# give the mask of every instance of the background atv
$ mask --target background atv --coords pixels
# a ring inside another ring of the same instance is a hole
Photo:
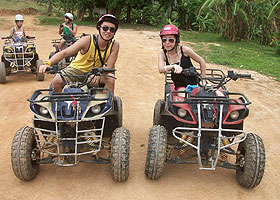
[[[19,179],[26,181],[32,180],[38,173],[40,164],[45,164],[54,163],[60,166],[73,166],[80,162],[84,162],[100,164],[110,163],[111,167],[111,175],[115,181],[122,182],[127,180],[129,173],[130,132],[122,126],[122,102],[120,98],[114,95],[106,88],[89,88],[86,82],[88,79],[89,75],[101,76],[109,76],[103,73],[113,72],[113,69],[94,68],[92,72],[87,75],[83,83],[75,82],[76,83],[67,82],[62,93],[56,93],[51,89],[44,89],[36,90],[28,101],[30,102],[30,109],[34,113],[33,122],[34,127],[24,127],[18,130],[15,135],[12,144],[11,152],[12,160],[12,165],[14,173]],[[59,72],[64,77],[66,76]]]
[[[27,72],[36,73],[36,77],[38,81],[43,81],[44,79],[44,74],[38,73],[39,66],[43,64],[43,63],[39,58],[38,54],[36,52],[36,46],[33,40],[36,38],[27,36],[21,39],[18,43],[12,43],[9,41],[13,38],[9,36],[10,37],[2,37],[5,43],[4,42],[3,49],[3,55],[1,56],[0,69],[0,83],[5,83],[6,81],[6,76],[17,73],[18,72]]]
[[[77,41],[77,38],[73,37],[69,35],[63,35],[62,38],[66,41],[61,45],[60,46],[61,40],[59,39],[52,40],[53,46],[55,49],[55,51],[50,53],[49,55],[49,59],[54,55],[59,52],[69,47]],[[60,61],[57,65],[58,66],[60,70],[68,66],[75,58],[77,54],[70,56],[65,58]]]
[[[227,77],[221,70],[215,69],[208,69],[205,80],[212,85],[201,86],[194,88],[186,88],[190,91],[176,91],[169,74],[166,74],[165,81],[165,93],[164,100],[158,100],[154,109],[153,127],[150,131],[145,172],[146,176],[151,179],[157,179],[162,175],[164,162],[176,164],[198,164],[200,170],[215,170],[216,166],[232,169],[236,170],[236,175],[238,183],[245,188],[252,188],[258,185],[263,177],[265,165],[265,151],[262,139],[257,134],[243,132],[243,123],[249,112],[248,106],[250,103],[245,94],[229,92],[224,85],[231,80],[236,80],[239,78],[251,78],[250,74],[237,74],[232,71],[228,71]],[[185,70],[181,73],[194,76],[201,80],[201,78],[194,68],[190,68],[189,70]],[[237,150],[231,147],[236,144],[238,144]]]

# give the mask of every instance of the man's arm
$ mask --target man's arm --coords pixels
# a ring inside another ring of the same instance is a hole
[[[117,60],[118,55],[120,46],[119,42],[115,41],[114,42],[114,43],[112,47],[111,52],[108,59],[107,64],[108,65],[104,68],[112,68],[114,67]]]

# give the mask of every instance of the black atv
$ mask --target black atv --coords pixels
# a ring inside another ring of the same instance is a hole
[[[107,73],[114,71],[114,69],[94,68],[85,78],[85,82],[69,82],[65,79],[66,84],[61,93],[56,93],[51,89],[44,89],[36,90],[28,100],[30,103],[30,109],[34,115],[32,127],[26,126],[18,130],[15,135],[12,143],[11,152],[11,158],[13,170],[16,177],[22,180],[27,181],[34,179],[38,173],[40,164],[49,164],[54,163],[60,166],[73,166],[82,162],[98,164],[110,164],[111,168],[111,175],[115,181],[122,182],[127,180],[129,172],[130,132],[122,126],[122,102],[120,98],[112,94],[107,88],[91,87],[87,86],[87,80],[90,75],[99,76],[110,76]],[[64,77],[69,75],[59,73]]]

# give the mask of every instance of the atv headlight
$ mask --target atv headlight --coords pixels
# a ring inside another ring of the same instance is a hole
[[[100,105],[94,105],[96,106],[92,106],[91,109],[92,113],[96,114],[100,113],[101,109]]]
[[[3,50],[7,53],[13,53],[13,50],[10,48],[6,48]]]
[[[231,111],[230,117],[234,120],[236,120],[239,116],[239,112],[237,111],[233,111],[232,113]]]
[[[47,108],[43,107],[39,107],[41,108],[39,109],[41,114],[46,115],[48,114],[48,112]]]
[[[29,53],[33,51],[34,49],[34,47],[27,47],[26,51],[25,52]]]
[[[185,109],[181,108],[179,109],[178,110],[178,116],[182,118],[183,118],[187,115],[187,111]]]

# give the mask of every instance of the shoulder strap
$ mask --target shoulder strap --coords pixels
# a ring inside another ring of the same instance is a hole
[[[166,61],[166,65],[169,65],[170,64],[168,60],[167,54],[167,50],[163,49],[163,50],[165,57]]]
[[[102,58],[100,50],[98,43],[98,36],[96,37],[95,35],[93,36],[94,40],[95,48],[98,52],[99,58],[103,68],[104,65],[105,67],[105,60],[108,49],[110,45],[110,41],[106,46],[105,51],[103,58]]]
[[[182,55],[184,55],[183,52],[183,46],[180,46],[180,48]]]

